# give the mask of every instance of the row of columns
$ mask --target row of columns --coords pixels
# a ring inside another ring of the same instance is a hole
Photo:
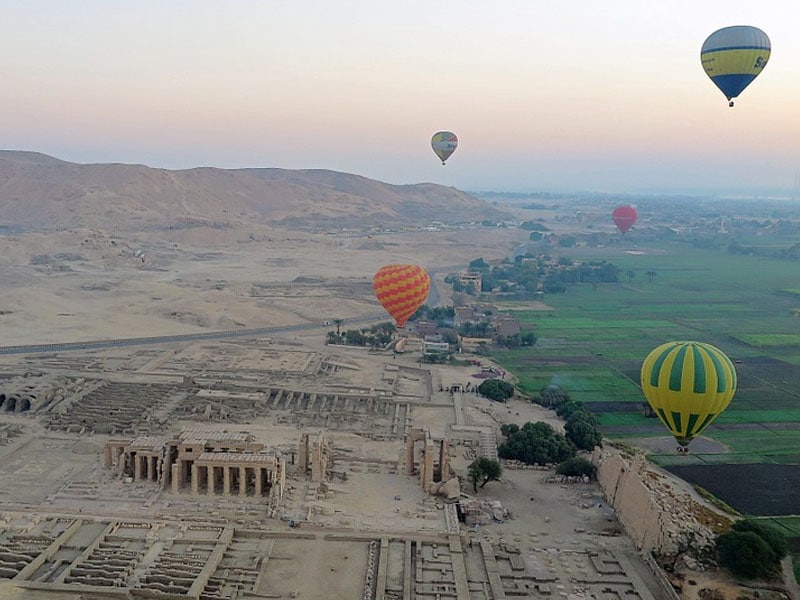
[[[205,487],[207,495],[215,495],[217,485],[217,469],[222,469],[222,479],[223,495],[231,495],[232,482],[234,477],[233,471],[237,469],[238,481],[238,496],[247,496],[248,479],[247,475],[249,471],[253,472],[255,483],[255,496],[264,496],[264,483],[271,484],[271,471],[268,467],[260,466],[235,466],[199,465],[195,463],[191,467],[191,490],[193,494],[201,494],[201,487]],[[205,486],[201,485],[204,478]]]
[[[143,455],[138,453],[134,455],[134,480],[137,481],[146,480],[156,482],[158,481],[158,475],[157,471],[158,457],[151,455]]]

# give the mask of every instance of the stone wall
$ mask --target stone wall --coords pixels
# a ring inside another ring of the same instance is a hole
[[[610,446],[594,451],[593,460],[598,470],[598,480],[607,500],[616,511],[618,519],[640,552],[647,554],[652,553],[671,555],[688,552],[699,558],[712,545],[715,537],[714,528],[723,528],[726,518],[700,503],[685,485],[681,485],[668,474],[648,463],[643,454],[628,454]]]

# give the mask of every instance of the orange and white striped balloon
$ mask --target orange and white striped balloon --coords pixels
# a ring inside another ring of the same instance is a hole
[[[408,264],[391,264],[380,268],[374,276],[373,285],[376,297],[385,309],[395,320],[398,327],[403,327],[410,316],[412,316],[425,301],[430,289],[430,278],[427,272],[420,266]]]

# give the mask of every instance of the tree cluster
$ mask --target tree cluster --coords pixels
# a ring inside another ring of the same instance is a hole
[[[534,231],[540,232],[551,231],[543,223],[532,221],[524,221],[519,227],[524,230],[533,232]]]
[[[538,397],[534,397],[534,401],[545,407],[554,409],[557,415],[565,419],[565,429],[566,437],[579,449],[589,451],[602,444],[602,434],[598,428],[599,423],[595,415],[588,411],[581,402],[572,400],[567,391],[560,386],[552,384],[542,389]]]
[[[460,326],[458,330],[458,334],[464,337],[477,338],[487,338],[492,336],[494,329],[492,325],[487,321],[475,322],[467,321]]]
[[[498,446],[498,454],[502,458],[519,460],[527,464],[547,464],[560,463],[576,455],[576,449],[574,444],[558,433],[549,425],[543,422],[532,423],[527,421],[521,428],[516,425],[502,425],[501,431],[507,440]]]
[[[497,345],[512,349],[522,347],[529,347],[535,345],[537,338],[534,332],[531,331],[523,333],[519,333],[505,336],[497,336],[496,341]]]
[[[368,346],[373,348],[384,347],[392,341],[394,332],[396,331],[395,325],[389,322],[384,322],[371,327],[353,330],[347,330],[342,333],[329,331],[326,339],[328,344],[338,344],[358,346]]]
[[[514,386],[506,381],[495,379],[487,379],[478,386],[478,392],[483,396],[493,401],[504,402],[514,396]]]
[[[546,293],[563,293],[569,284],[588,283],[592,284],[618,282],[623,269],[605,261],[593,261],[575,265],[571,260],[564,258],[554,261],[550,255],[538,255],[526,254],[515,257],[513,262],[508,260],[499,265],[489,265],[481,258],[475,260],[470,263],[470,270],[481,272],[481,291],[486,293],[496,290],[504,293],[515,292],[519,298],[529,298],[537,293],[540,283]],[[478,291],[460,283],[456,275],[448,275],[444,280],[453,286],[454,292],[464,292],[474,296]]]
[[[761,256],[783,260],[795,261],[800,260],[800,244],[794,244],[786,248],[777,248],[758,246],[745,246],[735,240],[728,245],[727,251],[729,254],[740,255]]]
[[[423,304],[408,320],[413,321],[420,319],[435,322],[438,327],[443,327],[452,326],[455,311],[453,306],[437,307],[431,307]]]
[[[766,524],[752,519],[745,519],[735,522],[730,531],[718,536],[716,542],[716,548],[720,564],[738,576],[750,579],[767,579],[776,575],[780,570],[780,562],[786,555],[788,550],[785,537],[778,531]]]

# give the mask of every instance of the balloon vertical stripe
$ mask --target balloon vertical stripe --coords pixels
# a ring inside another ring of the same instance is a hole
[[[376,296],[380,303],[395,320],[398,327],[403,327],[408,320],[426,300],[430,287],[430,277],[423,268],[416,265],[402,264],[394,264],[382,267],[375,275],[373,279],[373,287]]]
[[[714,346],[699,342],[677,341],[663,344],[649,353],[643,362],[641,373],[641,385],[646,398],[656,414],[665,426],[676,438],[681,445],[686,445],[703,431],[729,404],[736,390],[736,374],[733,364],[727,356]]]

